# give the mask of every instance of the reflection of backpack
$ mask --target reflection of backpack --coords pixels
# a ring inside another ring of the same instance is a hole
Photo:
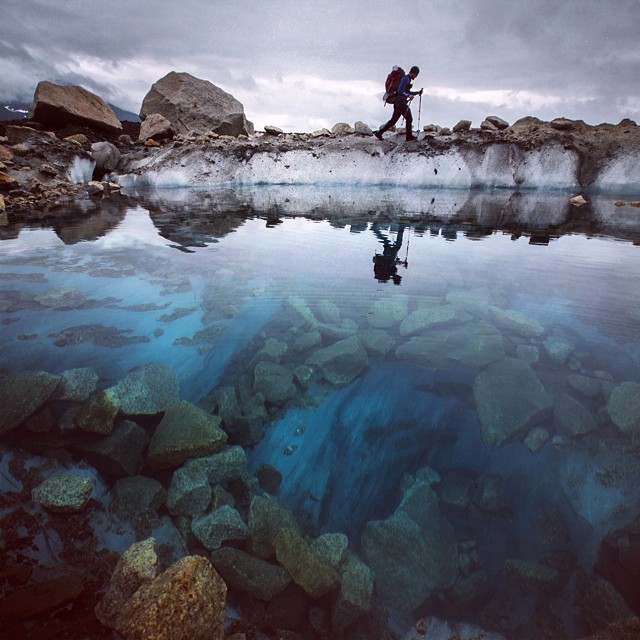
[[[385,82],[385,93],[383,97],[383,101],[385,104],[390,103],[397,97],[397,91],[400,80],[405,74],[404,70],[398,66],[394,66],[391,72],[389,73]]]

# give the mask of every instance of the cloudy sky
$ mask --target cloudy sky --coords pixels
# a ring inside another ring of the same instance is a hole
[[[478,126],[486,115],[497,115],[511,122],[528,114],[547,120],[561,116],[596,124],[630,118],[640,122],[640,0],[279,0],[0,0],[0,99],[31,101],[38,80],[81,85],[112,103],[137,113],[150,86],[170,71],[183,71],[210,81],[239,99],[257,130],[272,124],[288,131],[310,131],[339,122],[363,121],[376,127],[390,116],[391,107],[382,107],[383,82],[392,65],[418,65],[422,70],[414,88],[425,87],[419,122],[451,126],[464,117]]]

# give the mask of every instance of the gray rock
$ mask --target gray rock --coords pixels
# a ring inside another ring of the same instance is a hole
[[[122,125],[113,111],[102,98],[79,86],[66,86],[58,85],[48,81],[40,81],[36,88],[33,101],[29,109],[28,118],[49,126],[59,126],[70,123],[85,125],[96,127],[112,132],[122,132]]]
[[[220,135],[237,136],[254,134],[254,126],[245,117],[243,105],[231,95],[209,82],[195,77],[187,73],[171,72],[153,84],[143,101],[139,116],[144,121],[149,114],[160,114],[170,121],[178,134],[186,134],[193,132],[203,133],[212,131]]]
[[[550,436],[549,432],[545,429],[541,427],[534,427],[527,435],[524,440],[525,446],[532,452],[538,451],[546,442]]]
[[[497,116],[487,116],[484,120],[495,126],[499,130],[503,130],[509,128],[509,123],[501,118]]]
[[[408,308],[409,300],[407,295],[396,295],[390,297],[377,300],[372,306],[367,316],[367,320],[371,327],[379,329],[387,329],[401,322],[408,314]]]
[[[602,383],[599,379],[575,373],[567,375],[567,381],[571,387],[583,395],[587,397],[595,398],[600,396],[602,392]]]
[[[634,382],[624,382],[613,389],[606,407],[607,411],[613,422],[623,433],[630,435],[640,433],[640,383]]]
[[[539,351],[538,347],[531,345],[521,345],[516,346],[516,353],[517,357],[529,364],[536,364],[539,360]]]
[[[83,431],[104,435],[110,434],[113,429],[115,419],[120,409],[120,398],[114,392],[113,388],[97,391],[79,408],[74,417],[74,425],[79,429]]]
[[[345,385],[354,380],[368,365],[368,355],[361,342],[355,335],[344,340],[340,340],[332,345],[318,350],[307,360],[306,364],[317,366],[321,371],[324,379],[333,384],[340,385]]]
[[[227,547],[223,547],[212,552],[211,557],[212,564],[224,580],[226,584],[241,592],[264,601],[269,601],[281,593],[292,580],[286,569],[250,555],[238,549]]]
[[[452,129],[453,133],[464,132],[468,131],[471,127],[472,121],[464,119],[458,122],[458,123],[454,125]]]
[[[138,140],[145,141],[149,139],[160,140],[168,138],[172,138],[176,134],[176,130],[170,121],[162,115],[157,113],[150,113],[141,124]]]
[[[105,171],[108,172],[115,170],[120,160],[121,154],[117,147],[112,143],[105,141],[102,141],[91,144],[91,155],[96,163],[96,167]]]
[[[227,440],[227,435],[220,427],[220,418],[207,413],[190,403],[181,400],[169,408],[166,412],[151,438],[147,455],[147,462],[152,469],[162,469],[180,466],[187,458],[196,457],[218,452]]]
[[[553,406],[552,397],[546,391],[538,378],[528,364],[520,360],[508,357],[490,365],[474,379],[473,390],[476,407],[481,427],[483,441],[488,445],[496,446],[513,441],[525,434],[535,425],[551,415]]]
[[[63,513],[76,513],[82,511],[90,500],[94,486],[93,478],[70,473],[62,473],[50,477],[32,490],[32,500],[52,512]]]
[[[281,528],[275,538],[274,543],[277,560],[287,571],[295,583],[299,585],[311,598],[318,598],[335,589],[339,584],[339,576],[336,569],[317,555],[295,529]]]
[[[119,479],[114,485],[112,505],[113,510],[122,517],[129,518],[149,510],[157,510],[166,502],[167,494],[161,483],[154,479],[139,475]]]
[[[192,529],[193,533],[208,550],[218,549],[224,541],[235,540],[246,540],[249,536],[249,530],[246,524],[242,519],[237,510],[229,505],[223,505],[211,513],[192,520]]]
[[[340,565],[345,555],[349,542],[347,536],[341,533],[326,533],[313,540],[311,544],[311,548],[319,557],[332,566],[337,569]]]
[[[173,516],[184,515],[194,518],[202,516],[206,513],[212,498],[212,490],[209,482],[203,471],[185,465],[174,472],[168,491],[167,502],[167,508]]]
[[[371,611],[374,577],[373,571],[363,562],[349,553],[340,573],[340,588],[331,612],[331,620],[333,628],[340,634],[360,617],[367,614]]]
[[[331,133],[338,136],[343,136],[351,134],[355,132],[354,128],[348,124],[343,122],[335,123],[331,129]]]
[[[400,335],[405,337],[424,330],[428,330],[432,327],[449,323],[455,319],[456,315],[455,308],[451,305],[434,305],[436,306],[418,309],[410,314],[401,322],[399,330]]]
[[[587,433],[596,429],[598,425],[596,420],[592,413],[588,410],[579,402],[567,394],[562,393],[558,396],[555,403],[553,418],[553,423],[555,428],[561,435],[574,436]]]
[[[143,541],[135,543],[125,551],[119,560],[111,577],[107,591],[95,608],[96,615],[102,624],[109,628],[113,628],[117,617],[122,607],[129,599],[142,585],[146,584],[155,578],[158,572],[158,559],[156,549],[156,541],[153,537]]]
[[[96,385],[99,378],[97,374],[93,368],[88,367],[84,368],[78,368],[64,371],[61,375],[60,383],[52,395],[51,399],[81,402],[85,402],[96,389]]]
[[[564,364],[569,356],[574,350],[574,346],[568,342],[555,336],[551,336],[543,341],[543,347],[546,354],[554,364]]]
[[[24,371],[19,373],[0,376],[0,434],[10,431],[18,426],[27,418],[38,410],[50,397],[61,380],[60,376],[41,371]]]
[[[361,121],[356,121],[354,124],[354,128],[355,132],[362,135],[370,136],[374,133],[369,126],[365,123]]]
[[[287,509],[275,498],[271,496],[254,496],[250,504],[248,519],[248,523],[250,535],[250,549],[252,554],[265,559],[275,556],[275,539],[281,528],[297,529],[297,523],[291,512]]]
[[[421,365],[436,368],[448,368],[452,365],[460,365],[474,368],[481,367],[496,361],[501,360],[504,356],[504,349],[502,337],[493,325],[483,322],[478,322],[460,327],[443,328],[439,330],[435,329],[424,336],[414,336],[398,346],[395,353],[397,358]]]
[[[526,338],[531,338],[539,336],[544,332],[544,327],[536,320],[519,312],[507,310],[492,305],[489,310],[490,312],[490,318],[495,325],[504,330],[509,331]]]
[[[258,393],[262,393],[266,401],[275,404],[282,403],[294,397],[298,389],[293,382],[293,373],[284,367],[274,362],[262,361],[257,364],[254,369],[254,390]]]
[[[387,331],[382,329],[366,329],[359,332],[358,336],[368,353],[372,355],[383,356],[392,351],[396,348],[396,341],[392,335]]]
[[[185,465],[185,467],[204,474],[210,484],[216,484],[240,478],[247,473],[247,461],[246,454],[243,448],[237,445],[223,448],[220,452],[209,456],[205,456],[189,460]]]
[[[151,415],[165,411],[179,400],[179,386],[176,374],[168,365],[153,363],[152,364],[138,368],[130,372],[126,377],[113,387],[114,391],[120,398],[122,411],[127,414],[132,415],[140,414]]]
[[[264,128],[265,133],[269,134],[270,135],[276,136],[276,137],[283,134],[283,130],[275,126],[267,125]]]
[[[97,470],[106,475],[118,477],[134,476],[141,470],[144,463],[144,453],[148,444],[148,438],[144,429],[135,423],[126,420],[117,424],[112,433],[106,437],[89,441],[80,441],[74,445],[75,449],[82,453],[83,457],[93,465]]]

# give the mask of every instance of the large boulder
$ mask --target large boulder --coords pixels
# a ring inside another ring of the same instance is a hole
[[[224,636],[226,585],[206,558],[198,556],[186,556],[175,563],[164,572],[151,581],[141,586],[122,607],[114,623],[115,629],[128,640],[162,639],[167,640],[222,640]]]
[[[368,365],[368,355],[361,342],[355,335],[344,340],[339,341],[329,346],[318,350],[307,360],[306,364],[316,366],[320,369],[325,380],[336,385],[345,385],[353,381]]]
[[[60,473],[49,478],[32,490],[32,500],[36,503],[53,512],[60,513],[76,513],[82,511],[87,505],[93,492],[94,482],[92,478],[71,473]]]
[[[490,365],[477,376],[473,385],[473,392],[482,433],[482,439],[486,444],[496,446],[513,441],[526,434],[534,426],[551,415],[553,408],[553,398],[544,388],[537,376],[527,363],[515,358],[507,357]]]
[[[220,427],[220,418],[207,413],[198,407],[185,401],[180,401],[169,408],[156,429],[151,439],[147,455],[147,462],[152,469],[165,469],[179,466],[190,457],[196,457],[218,452],[226,442],[228,436]]]
[[[254,133],[253,124],[246,119],[243,105],[231,95],[206,80],[201,80],[187,73],[171,72],[153,84],[143,101],[139,117],[144,121],[150,114],[160,114],[170,122],[178,133],[186,134],[192,132],[204,133],[210,131],[223,135],[238,136],[242,134],[249,135]]]
[[[634,382],[624,382],[613,389],[606,407],[607,411],[613,422],[623,433],[631,435],[637,434],[640,430],[640,383]]]
[[[102,98],[79,86],[66,86],[58,85],[48,81],[41,81],[37,85],[33,101],[29,110],[28,118],[49,126],[57,127],[69,124],[81,124],[101,128],[108,131],[117,132],[122,132],[122,125],[111,108]]]
[[[113,387],[114,392],[120,398],[122,411],[127,414],[132,415],[140,414],[151,415],[165,411],[179,400],[179,385],[176,374],[169,366],[158,363],[152,363],[133,370]]]

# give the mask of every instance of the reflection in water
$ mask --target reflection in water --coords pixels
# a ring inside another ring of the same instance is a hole
[[[35,567],[34,581],[67,568],[91,577],[90,590],[97,592],[109,573],[95,559],[101,546],[121,552],[135,540],[157,537],[167,562],[187,553],[206,553],[228,582],[230,603],[266,612],[267,624],[323,637],[302,614],[275,621],[280,601],[324,615],[333,635],[381,637],[373,602],[358,598],[343,608],[340,594],[355,580],[365,594],[375,571],[376,591],[404,633],[421,616],[471,623],[510,638],[583,637],[640,609],[632,559],[640,552],[635,531],[640,513],[637,439],[640,432],[640,315],[634,293],[640,290],[639,223],[602,200],[579,212],[566,204],[566,195],[404,191],[327,192],[270,188],[235,192],[179,191],[144,195],[142,205],[119,204],[51,224],[11,220],[0,241],[0,414],[2,510],[2,561],[10,568],[25,562]],[[50,475],[71,473],[91,480],[94,500],[69,518],[35,505],[30,492]],[[295,578],[281,593],[234,578],[220,546],[254,566],[265,559]],[[328,592],[307,577],[322,571]],[[31,513],[37,513],[40,529],[26,527]],[[294,568],[285,550],[299,549]],[[629,553],[618,555],[620,539]]]

